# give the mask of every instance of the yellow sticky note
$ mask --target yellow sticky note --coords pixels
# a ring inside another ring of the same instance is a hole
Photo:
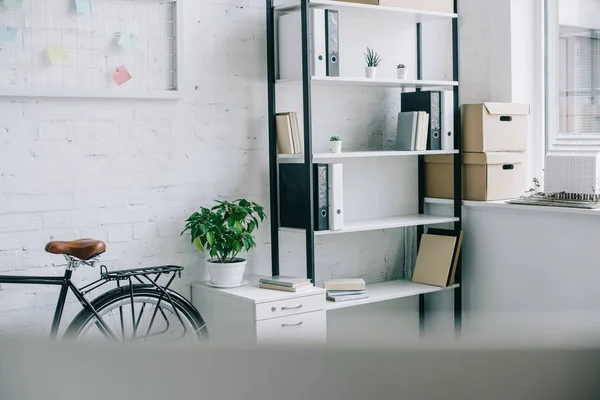
[[[68,60],[66,50],[63,46],[50,46],[47,48],[47,52],[50,62],[54,65],[59,64],[64,62]]]

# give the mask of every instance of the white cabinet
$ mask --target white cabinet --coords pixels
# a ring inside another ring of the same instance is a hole
[[[325,310],[318,311],[265,320],[256,322],[256,330],[257,340],[259,343],[272,342],[288,342],[301,341],[320,342],[325,340],[326,336],[326,314]]]
[[[219,289],[211,287],[204,282],[193,282],[192,287],[192,303],[200,312],[206,323],[210,339],[215,342],[236,343],[306,342],[324,342],[326,338],[326,330],[325,291],[320,288],[313,288],[297,293],[263,289],[258,288],[258,277],[245,277],[250,281],[246,286],[230,289]]]

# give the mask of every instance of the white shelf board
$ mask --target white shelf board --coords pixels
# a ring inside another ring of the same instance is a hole
[[[338,154],[330,153],[317,153],[313,154],[313,161],[314,163],[323,161],[344,159],[363,158],[386,157],[402,157],[424,155],[451,154],[457,154],[458,150],[446,150],[434,151],[428,150],[430,151],[355,151],[343,152]],[[278,159],[280,163],[304,163],[304,154],[279,154]]]
[[[398,22],[417,23],[432,21],[446,20],[458,17],[456,13],[447,13],[405,8],[373,5],[326,0],[310,0],[309,4],[311,8],[324,8],[338,10],[341,16],[345,16],[369,18],[378,18],[393,19]],[[286,12],[299,10],[300,6],[298,0],[293,3],[284,4],[275,7],[275,11],[280,12]]]
[[[338,302],[327,301],[326,306],[327,311],[363,305],[385,301],[416,296],[418,295],[448,290],[452,290],[459,287],[458,284],[451,287],[440,287],[427,285],[416,283],[406,280],[397,280],[374,284],[368,284],[367,287],[369,298],[352,301]]]
[[[454,200],[452,199],[432,198],[425,198],[424,201],[427,204],[433,204],[450,205],[454,205]]]
[[[406,216],[400,216],[360,220],[350,221],[346,221],[343,229],[337,230],[315,231],[315,236],[321,236],[339,234],[397,228],[416,226],[432,225],[446,223],[451,223],[460,220],[454,217],[444,217],[425,215],[408,215]],[[282,227],[279,231],[296,232],[304,232],[304,229],[286,228]]]
[[[374,87],[397,88],[451,88],[460,84],[456,81],[419,80],[386,79],[381,78],[346,77],[313,76],[311,79],[313,85],[326,86],[367,86]],[[302,80],[296,79],[287,79],[283,80],[277,80],[276,83],[280,85],[285,85],[300,84]]]
[[[15,87],[13,88],[2,88],[0,91],[0,97],[31,98],[77,98],[82,99],[86,98],[93,99],[127,99],[150,100],[178,100],[183,96],[179,91],[173,90],[156,90],[148,91],[120,89],[85,89],[53,88],[23,88]]]

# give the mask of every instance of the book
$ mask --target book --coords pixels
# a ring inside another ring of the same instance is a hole
[[[336,296],[332,297],[332,296],[327,295],[327,300],[336,302],[340,302],[356,300],[364,299],[369,297],[369,295],[365,293],[363,294],[356,295]]]
[[[281,286],[290,287],[297,287],[310,284],[311,283],[310,279],[284,276],[276,276],[269,278],[260,278],[259,283]]]
[[[418,151],[422,151],[426,150],[426,112],[417,112],[417,123],[416,128],[414,150]]]
[[[447,230],[435,228],[429,228],[427,233],[437,235],[450,236],[457,237],[457,241],[455,247],[453,256],[453,260],[451,270],[448,279],[448,287],[453,286],[455,282],[455,277],[456,271],[460,257],[460,255],[464,234],[464,232],[460,231],[458,233],[452,230]]]
[[[297,154],[304,154],[304,137],[303,133],[300,129],[298,117],[296,112],[291,112],[290,114],[293,137],[296,139],[295,152]]]
[[[329,280],[325,281],[325,290],[366,290],[366,284],[364,280],[360,278],[356,279],[337,279]]]
[[[310,284],[301,285],[297,287],[290,287],[286,286],[269,284],[263,283],[259,283],[259,288],[263,289],[276,290],[290,292],[301,292],[313,287],[313,286],[314,285]]]
[[[279,155],[280,154],[295,154],[295,150],[293,138],[292,126],[290,117],[288,113],[277,113],[276,116],[277,145]]]
[[[440,287],[447,287],[448,279],[453,260],[454,251],[457,239],[456,237],[452,236],[431,235],[430,233],[422,235],[412,280],[413,282],[432,285]]]
[[[327,290],[327,295],[332,297],[343,296],[351,295],[355,295],[368,294],[367,290],[329,290],[328,292]]]
[[[412,151],[416,150],[415,148],[417,133],[417,128],[418,112],[400,112],[398,116],[397,132],[395,150],[400,151]]]
[[[421,150],[424,151],[428,149],[427,144],[428,140],[429,122],[429,114],[425,112],[422,113],[423,118],[422,122],[421,140],[422,138],[421,146]]]

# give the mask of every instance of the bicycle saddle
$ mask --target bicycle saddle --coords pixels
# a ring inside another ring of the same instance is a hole
[[[48,243],[45,248],[46,253],[59,254],[72,256],[82,260],[88,260],[102,253],[106,250],[106,246],[104,242],[98,240],[88,239],[81,239],[73,241],[52,241]]]

